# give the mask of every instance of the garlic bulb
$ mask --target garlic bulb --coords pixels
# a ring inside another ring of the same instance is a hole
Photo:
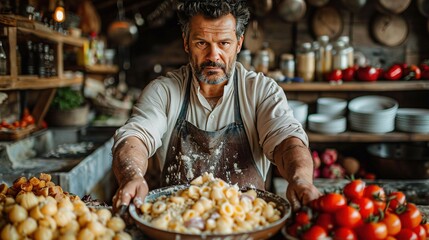
[[[18,223],[23,221],[28,217],[28,213],[27,210],[22,207],[22,206],[15,204],[12,208],[10,212],[9,213],[9,217],[10,221],[14,223]]]
[[[37,222],[35,219],[31,218],[28,218],[26,219],[20,223],[19,224],[17,228],[18,233],[22,236],[28,236],[32,234],[37,228]]]
[[[119,232],[124,230],[125,228],[125,223],[122,218],[118,217],[113,217],[106,223],[107,227],[115,231],[115,232]]]
[[[17,202],[23,207],[27,210],[31,209],[36,206],[39,202],[38,198],[37,198],[33,192],[27,192],[23,194],[22,193],[20,200],[17,199]]]

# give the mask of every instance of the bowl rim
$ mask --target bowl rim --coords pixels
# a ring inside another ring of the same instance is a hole
[[[199,239],[223,239],[227,237],[231,237],[250,236],[254,234],[269,230],[276,227],[279,227],[279,230],[286,222],[287,218],[289,218],[292,212],[291,204],[287,200],[280,196],[276,194],[271,192],[249,187],[245,187],[240,189],[240,191],[246,191],[251,189],[256,191],[259,197],[263,196],[264,197],[274,199],[276,200],[276,204],[281,204],[283,209],[281,210],[282,214],[281,218],[268,225],[263,227],[257,228],[251,231],[239,232],[227,234],[199,234],[183,233],[167,230],[157,228],[152,226],[148,223],[146,221],[142,220],[137,211],[137,207],[132,203],[130,203],[128,210],[131,217],[139,228],[140,230],[144,231],[141,226],[142,225],[146,228],[157,231],[163,232],[167,234],[173,234],[176,236],[181,236],[186,238]],[[174,193],[172,192],[166,193],[171,189],[177,191],[185,189],[191,185],[189,184],[180,184],[182,185],[169,186],[153,190],[149,192],[144,202],[147,202],[155,199],[163,194],[168,196]]]

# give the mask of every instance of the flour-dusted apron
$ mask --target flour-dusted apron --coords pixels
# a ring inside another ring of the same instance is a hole
[[[220,130],[216,131],[205,131],[198,128],[189,122],[185,120],[189,102],[190,88],[192,84],[192,75],[190,75],[187,85],[187,90],[177,122],[171,136],[165,162],[162,173],[161,180],[162,186],[168,186],[188,183],[193,179],[201,175],[205,172],[213,173],[214,176],[222,179],[229,183],[236,184],[240,187],[254,187],[260,189],[265,189],[265,183],[255,163],[245,130],[241,116],[239,102],[237,76],[235,73],[234,80],[234,108],[235,122],[229,124]]]

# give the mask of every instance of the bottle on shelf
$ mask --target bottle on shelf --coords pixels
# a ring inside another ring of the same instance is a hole
[[[45,77],[46,77],[45,60],[43,43],[39,43],[38,46],[38,55],[37,59],[38,59],[37,63],[38,67],[38,76],[42,78]]]
[[[256,72],[261,72],[265,74],[267,74],[269,70],[269,60],[270,62],[269,52],[266,50],[261,49],[261,50],[258,51],[254,59],[253,64],[254,67]]]
[[[28,40],[27,43],[27,49],[25,53],[25,61],[26,63],[24,73],[30,75],[35,75],[36,73],[35,59],[34,48],[33,42],[30,40]]]
[[[5,51],[3,47],[3,44],[0,40],[0,75],[7,75],[7,56]]]
[[[43,63],[45,71],[45,76],[47,77],[51,77],[51,69],[49,49],[50,49],[48,44],[45,44],[43,47]]]
[[[297,70],[297,74],[296,72],[297,77],[301,77],[304,81],[305,82],[310,82],[314,81],[315,73],[315,52],[313,51],[311,43],[307,42],[303,43],[303,45],[302,43],[297,52],[296,58]]]
[[[316,77],[317,81],[323,81],[323,75],[329,73],[332,69],[332,46],[329,41],[330,41],[329,36],[325,35],[323,35],[318,38],[318,42],[317,40],[319,46],[317,55],[318,57],[316,60]]]
[[[239,54],[238,57],[237,61],[239,61],[247,70],[251,70],[252,68],[252,58],[250,50],[246,49],[242,49]]]
[[[348,67],[353,67],[354,65],[354,49],[352,45],[350,44],[350,40],[349,36],[340,36],[338,39],[338,41],[340,41],[344,42],[344,51],[347,56]]]

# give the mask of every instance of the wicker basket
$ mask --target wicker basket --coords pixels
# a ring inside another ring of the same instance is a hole
[[[92,103],[94,107],[94,108],[98,113],[107,115],[119,118],[128,118],[132,107],[132,103],[130,102],[117,100],[117,99],[107,97],[103,95],[98,95],[96,98],[92,99]]]

